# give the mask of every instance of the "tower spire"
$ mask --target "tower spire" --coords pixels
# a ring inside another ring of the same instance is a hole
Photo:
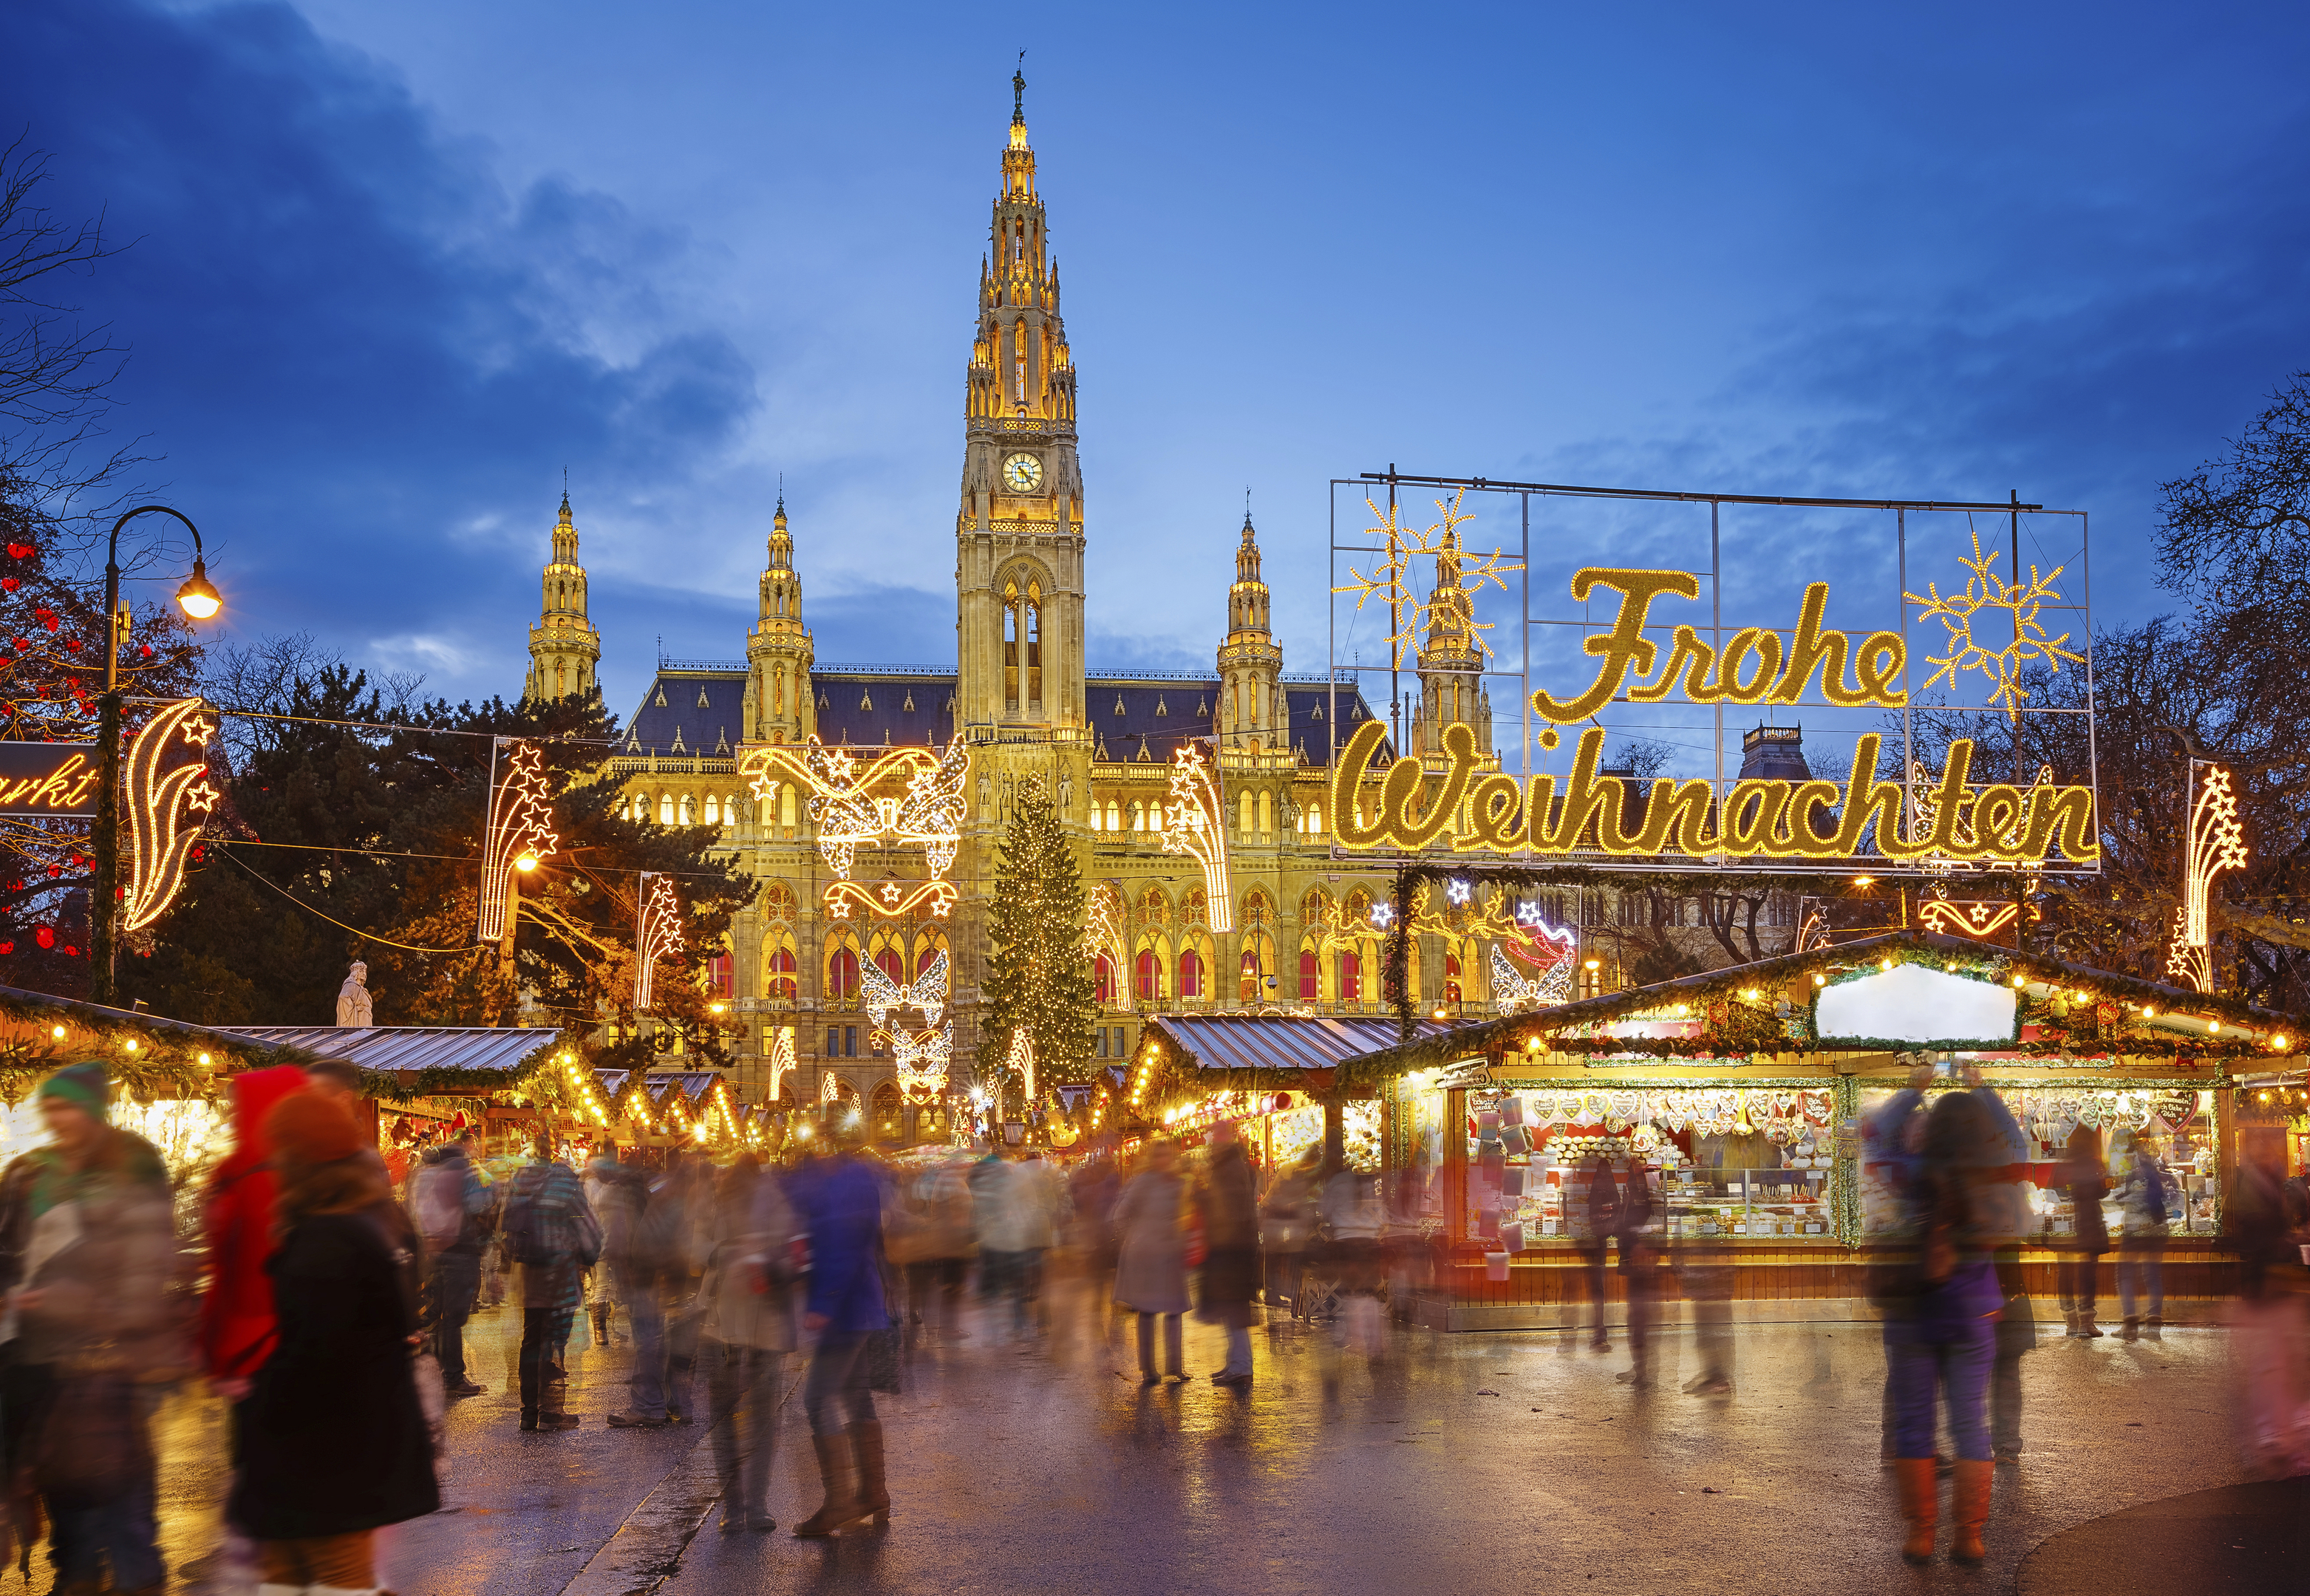
[[[574,523],[565,470],[565,484],[551,539],[551,555],[543,572],[541,616],[529,630],[533,664],[525,684],[524,696],[539,702],[588,696],[594,691],[601,642],[587,615],[586,575],[579,560],[578,536]]]
[[[1023,61],[1026,51],[1022,48],[1019,53],[1019,67],[1014,73],[1012,82],[1014,90],[1014,112],[1012,123],[1013,126],[1023,127],[1023,93],[1025,83],[1023,76]]]

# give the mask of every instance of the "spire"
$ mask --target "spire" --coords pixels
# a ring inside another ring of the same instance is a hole
[[[1023,61],[1026,51],[1022,48],[1019,54],[1019,67],[1014,73],[1012,82],[1014,90],[1014,112],[1012,123],[1013,126],[1023,127],[1023,92],[1025,85],[1023,75]]]
[[[551,557],[543,572],[541,614],[530,629],[532,665],[524,690],[525,697],[540,702],[588,695],[594,690],[600,648],[598,635],[587,615],[586,575],[579,560],[579,542],[570,503],[566,481],[551,540]]]

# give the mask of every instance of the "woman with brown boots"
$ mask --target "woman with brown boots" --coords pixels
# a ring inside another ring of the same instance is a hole
[[[2000,1178],[2005,1154],[1996,1127],[1972,1092],[1949,1092],[1927,1113],[1904,1111],[1904,1123],[1881,1132],[1880,1143],[1895,1150],[1895,1184],[1905,1210],[1907,1250],[1887,1271],[1877,1299],[1885,1307],[1884,1335],[1895,1412],[1894,1467],[1907,1534],[1900,1549],[1905,1561],[1921,1565],[1933,1557],[1939,1506],[1934,1445],[1937,1398],[1945,1407],[1958,1456],[1953,1470],[1953,1560],[1976,1565],[1985,1556],[1982,1537],[1990,1506],[1993,1462],[1984,1403],[1995,1354],[1995,1329],[2004,1304],[1975,1189]]]

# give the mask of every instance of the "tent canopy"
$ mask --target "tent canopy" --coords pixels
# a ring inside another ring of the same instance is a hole
[[[1162,1015],[1149,1016],[1146,1028],[1161,1037],[1168,1072],[1207,1089],[1286,1089],[1321,1093],[1333,1089],[1337,1068],[1346,1060],[1395,1044],[1400,1031],[1395,1019],[1287,1015]],[[1429,1037],[1440,1037],[1447,1028],[1420,1020],[1416,1034]]]

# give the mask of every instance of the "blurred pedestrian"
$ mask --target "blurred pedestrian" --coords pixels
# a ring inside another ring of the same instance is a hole
[[[1321,1160],[1320,1148],[1311,1147],[1298,1158],[1273,1172],[1261,1203],[1261,1247],[1264,1262],[1265,1304],[1271,1308],[1288,1304],[1294,1318],[1301,1315],[1301,1280],[1317,1217],[1316,1185]]]
[[[1205,1247],[1197,1306],[1198,1320],[1224,1328],[1228,1348],[1224,1366],[1211,1376],[1216,1384],[1247,1388],[1254,1376],[1249,1333],[1253,1300],[1259,1288],[1258,1216],[1252,1168],[1233,1122],[1221,1121],[1212,1128],[1209,1139],[1210,1151],[1195,1199]]]
[[[1158,1141],[1148,1148],[1144,1167],[1124,1186],[1112,1218],[1119,1248],[1114,1301],[1136,1314],[1138,1359],[1142,1385],[1155,1385],[1165,1376],[1184,1381],[1181,1315],[1188,1309],[1184,1231],[1181,1225],[1185,1187],[1177,1170],[1177,1150],[1170,1142]],[[1164,1359],[1160,1375],[1156,1366],[1155,1336],[1158,1318],[1162,1325]]]
[[[517,1272],[516,1293],[524,1311],[518,1368],[522,1431],[556,1432],[576,1427],[580,1418],[567,1410],[566,1345],[582,1301],[581,1272],[599,1259],[602,1234],[574,1171],[555,1157],[550,1139],[539,1136],[532,1162],[520,1168],[510,1181],[500,1219],[500,1264]]]
[[[1376,1176],[1343,1166],[1324,1184],[1319,1208],[1326,1236],[1324,1251],[1338,1295],[1342,1342],[1368,1357],[1379,1356],[1385,1348],[1378,1292],[1381,1282],[1381,1236],[1386,1219]]]
[[[1044,1254],[1055,1240],[1058,1188],[1038,1157],[1031,1156],[998,1165],[999,1178],[989,1178],[977,1210],[983,1266],[999,1270],[1003,1293],[1011,1300],[1012,1334],[1025,1336],[1034,1331],[1040,1294],[1040,1276]]]
[[[0,1273],[14,1331],[0,1385],[10,1481],[29,1479],[47,1508],[57,1591],[74,1596],[107,1590],[155,1596],[164,1589],[165,1571],[156,1546],[155,1491],[149,1422],[153,1400],[179,1359],[166,1292],[174,1267],[174,1222],[168,1175],[157,1151],[148,1141],[109,1125],[109,1075],[100,1061],[60,1069],[38,1089],[39,1109],[51,1142],[15,1158],[0,1179]]]
[[[677,1167],[663,1171],[616,1170],[605,1176],[603,1193],[611,1217],[604,1219],[603,1262],[612,1278],[616,1297],[625,1305],[632,1330],[634,1349],[627,1407],[608,1415],[607,1422],[614,1427],[659,1427],[674,1421],[682,1408],[673,1386],[668,1335],[668,1301],[686,1267],[682,1261],[689,1215],[689,1180]]]
[[[616,1142],[607,1140],[597,1147],[582,1172],[582,1184],[586,1201],[604,1228],[604,1259],[586,1275],[586,1308],[595,1346],[610,1347],[615,1338],[615,1317],[620,1300],[612,1261],[622,1252],[625,1239],[619,1227],[630,1217],[628,1205],[612,1201],[612,1185],[627,1172],[619,1160]]]
[[[1110,1308],[1114,1279],[1118,1265],[1118,1242],[1111,1221],[1123,1185],[1111,1149],[1104,1146],[1095,1149],[1066,1179],[1067,1204],[1071,1216],[1071,1244],[1081,1265],[1088,1331],[1105,1339],[1104,1323]]]
[[[230,1080],[227,1089],[233,1148],[211,1173],[201,1214],[207,1276],[200,1309],[201,1360],[213,1389],[229,1406],[227,1444],[231,1462],[238,1469],[246,1402],[254,1375],[272,1352],[276,1329],[272,1279],[265,1266],[277,1246],[273,1211],[277,1190],[264,1118],[282,1098],[306,1087],[305,1072],[291,1064],[245,1072]],[[227,1520],[224,1544],[215,1554],[178,1568],[179,1576],[193,1580],[254,1564],[255,1548],[242,1529]]]
[[[1652,1338],[1657,1314],[1660,1262],[1654,1236],[1666,1209],[1656,1185],[1657,1173],[1638,1158],[1629,1161],[1628,1183],[1620,1203],[1613,1230],[1628,1304],[1628,1331],[1632,1366],[1616,1379],[1640,1391],[1653,1387]]]
[[[2036,1318],[2020,1260],[2021,1244],[2033,1227],[2028,1140],[2000,1092],[1984,1084],[1978,1066],[1967,1064],[1961,1080],[1977,1102],[1996,1141],[2001,1164],[1994,1173],[1979,1173],[1971,1184],[1976,1230],[1990,1248],[2002,1305],[1994,1332],[1995,1349],[1990,1387],[1991,1436],[1993,1459],[2000,1462],[2017,1462],[2023,1449],[2021,1357],[2036,1346]]]
[[[393,1239],[376,1221],[379,1174],[362,1155],[366,1138],[339,1101],[306,1090],[281,1099],[265,1119],[279,1187],[276,1208],[280,1248],[272,1260],[279,1336],[248,1401],[244,1462],[228,1511],[260,1540],[265,1593],[315,1591],[378,1596],[372,1544],[375,1528],[434,1513],[440,1506],[430,1433],[412,1378],[411,1358],[418,1327],[403,1288]]]
[[[2071,1135],[2057,1178],[2072,1208],[2072,1242],[2062,1253],[2057,1267],[2057,1285],[2071,1338],[2097,1339],[2105,1333],[2095,1325],[2099,1258],[2108,1251],[2108,1235],[2102,1204],[2108,1187],[2098,1131],[2082,1125]]]
[[[472,1132],[462,1131],[428,1150],[412,1183],[413,1219],[424,1245],[426,1262],[425,1319],[429,1346],[438,1363],[445,1395],[460,1399],[482,1394],[485,1388],[469,1379],[465,1361],[464,1328],[473,1311],[480,1286],[482,1256],[490,1195],[471,1159]]]
[[[2228,1245],[2239,1257],[2239,1296],[2231,1311],[2232,1355],[2237,1373],[2241,1447],[2251,1472],[2260,1479],[2284,1479],[2310,1474],[2310,1335],[2306,1335],[2305,1305],[2310,1295],[2301,1249],[2310,1243],[2310,1220],[2284,1175],[2282,1145],[2272,1140],[2243,1144],[2223,1210]]]
[[[1906,1248],[1876,1294],[1886,1311],[1883,1332],[1896,1407],[1895,1469],[1901,1509],[1908,1531],[1901,1548],[1904,1560],[1919,1565],[1933,1556],[1939,1505],[1934,1444],[1937,1405],[1945,1408],[1955,1445],[1952,1558],[1971,1565],[1984,1557],[1982,1533],[1989,1511],[1993,1462],[1984,1404],[1995,1355],[1995,1325],[2004,1303],[1990,1255],[1994,1237],[1984,1226],[1976,1190],[2000,1179],[2007,1149],[1998,1125],[1974,1092],[1950,1092],[1926,1115],[1920,1147],[1895,1170]]]
[[[775,1453],[783,1359],[796,1345],[790,1294],[796,1226],[779,1180],[763,1175],[751,1154],[742,1155],[724,1176],[716,1197],[712,1252],[699,1293],[710,1431],[724,1501],[719,1527],[725,1533],[745,1529],[765,1532],[777,1529],[768,1505],[769,1479]]]
[[[881,1285],[881,1185],[876,1176],[841,1138],[828,1141],[825,1154],[795,1172],[786,1193],[808,1240],[810,1267],[804,1326],[816,1338],[803,1392],[824,1494],[819,1509],[794,1531],[798,1538],[829,1537],[867,1517],[886,1525],[891,1506],[885,1479],[883,1433],[868,1381],[865,1352],[869,1337],[890,1327]]]
[[[1583,1170],[1582,1205],[1578,1217],[1584,1221],[1581,1248],[1588,1298],[1592,1307],[1591,1349],[1602,1352],[1611,1349],[1606,1325],[1608,1293],[1607,1248],[1620,1222],[1621,1201],[1620,1184],[1609,1162],[1599,1155],[1587,1160]]]
[[[2164,1299],[2161,1256],[2169,1233],[2169,1201],[2173,1187],[2159,1166],[2158,1144],[2149,1138],[2136,1135],[2129,1150],[2126,1173],[2115,1193],[2122,1217],[2117,1279],[2122,1316],[2121,1340],[2135,1341],[2142,1330],[2145,1308],[2147,1327],[2153,1340],[2161,1337]]]
[[[971,1193],[957,1164],[943,1162],[932,1165],[900,1188],[910,1235],[904,1271],[908,1289],[909,1341],[916,1331],[941,1340],[959,1340],[969,1335],[962,1324],[961,1296],[974,1245]]]

